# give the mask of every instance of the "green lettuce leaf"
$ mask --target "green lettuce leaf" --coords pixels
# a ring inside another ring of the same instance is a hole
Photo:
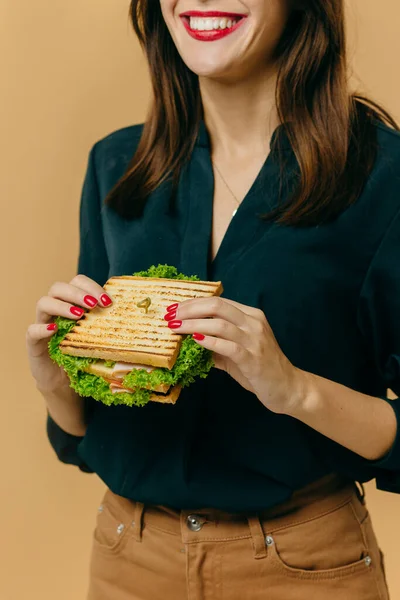
[[[105,367],[109,368],[113,368],[115,366],[116,362],[116,361],[109,360],[105,360],[104,363]]]
[[[133,274],[133,276],[144,277],[166,278],[171,279],[182,279],[196,281],[200,281],[199,277],[195,275],[191,276],[187,276],[177,271],[176,267],[165,264],[160,264],[157,266],[152,266],[146,271],[140,271]]]
[[[138,389],[134,394],[122,393],[114,394],[110,391],[109,384],[101,377],[83,371],[90,363],[97,362],[97,358],[84,358],[66,355],[61,352],[59,346],[61,342],[74,326],[77,321],[61,317],[57,317],[55,321],[59,327],[48,343],[49,354],[53,361],[65,370],[70,380],[71,387],[81,396],[90,397],[107,405],[120,404],[131,406],[144,406],[149,402],[152,391],[145,389]],[[172,369],[157,368],[149,374],[145,369],[134,370],[127,374],[123,380],[123,385],[134,388],[144,388],[148,383],[153,387],[163,383],[185,387],[194,382],[196,377],[206,378],[214,364],[212,357],[212,352],[197,344],[190,336],[183,338],[179,354]],[[173,279],[184,279],[196,281],[200,280],[196,275],[188,276],[178,272],[174,266],[160,264],[156,266],[152,266],[146,271],[140,271],[132,274],[136,276],[145,277],[155,277]],[[106,361],[107,366],[111,367],[115,366],[115,361]]]

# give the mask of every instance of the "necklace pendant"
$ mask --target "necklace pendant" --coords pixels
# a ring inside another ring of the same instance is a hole
[[[237,208],[233,211],[232,216],[233,218],[236,214],[238,209]]]

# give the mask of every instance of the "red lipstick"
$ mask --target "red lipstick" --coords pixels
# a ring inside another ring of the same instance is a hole
[[[232,33],[238,29],[245,20],[248,15],[235,13],[226,13],[218,11],[208,11],[204,12],[198,11],[189,11],[180,15],[180,16],[186,29],[190,36],[199,41],[216,41]],[[219,30],[206,30],[204,31],[194,30],[190,28],[190,16],[204,18],[217,17],[221,18],[224,17],[230,19],[241,19],[231,27]]]

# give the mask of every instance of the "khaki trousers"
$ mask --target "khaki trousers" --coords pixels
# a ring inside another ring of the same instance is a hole
[[[214,509],[188,510],[177,511],[160,505],[144,505],[116,495],[107,489],[98,511],[91,558],[88,600],[389,600],[389,595],[385,576],[383,555],[378,545],[364,497],[364,489],[335,475],[330,475],[296,492],[289,501],[256,514],[233,514]]]

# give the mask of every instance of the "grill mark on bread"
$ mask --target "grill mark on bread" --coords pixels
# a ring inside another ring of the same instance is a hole
[[[218,289],[222,287],[221,282],[202,281],[204,280],[197,281],[182,279],[155,278],[149,277],[124,276],[114,276],[108,280],[109,287],[119,285],[123,286],[127,285],[131,287],[131,282],[135,282],[135,287],[142,285],[148,287],[153,286],[157,288],[157,289],[168,288],[168,290],[174,289],[182,289],[186,291],[190,287],[191,290],[211,291],[213,295],[217,293]]]
[[[104,322],[102,326],[98,325],[91,325],[91,330],[98,332],[110,331],[116,333],[120,336],[132,331],[145,333],[146,335],[156,334],[167,341],[170,341],[172,332],[165,321],[161,323],[157,328],[157,332],[154,328],[154,323],[135,322],[135,327],[133,327],[131,321],[121,320],[114,320],[104,316],[102,319]],[[84,316],[81,321],[77,322],[76,331],[74,326],[74,333],[78,333],[82,323],[85,322]],[[88,321],[91,319],[85,319]]]
[[[127,353],[148,355],[156,354],[160,356],[168,357],[171,353],[166,352],[163,347],[148,346],[147,350],[140,347],[138,351],[133,347],[118,345],[117,347],[113,347],[108,344],[100,344],[96,342],[96,346],[99,350],[103,349],[110,352],[115,356],[119,351]],[[86,350],[90,351],[93,350],[93,346],[85,342],[72,341],[70,347],[72,351],[74,347],[77,350]],[[87,354],[76,354],[79,356],[94,357],[94,356]],[[119,362],[134,362],[130,361],[122,360]],[[146,362],[138,363],[148,366]],[[64,347],[67,348],[67,343]]]
[[[119,349],[129,351],[137,350],[144,353],[148,352],[149,353],[155,352],[168,356],[170,348],[165,348],[165,346],[160,344],[141,344],[133,342],[121,343],[115,343],[114,345],[108,342],[100,344],[94,336],[92,339],[81,341],[74,339],[66,341],[72,346],[75,346],[81,348],[93,348],[92,344],[96,343],[96,347],[101,348],[106,348],[118,350]],[[173,350],[174,346],[170,349]],[[120,362],[126,362],[125,360]]]
[[[109,278],[103,289],[110,294],[114,302],[109,308],[103,308],[98,306],[83,315],[60,345],[60,351],[69,355],[144,364],[157,367],[172,368],[179,353],[183,335],[171,330],[163,317],[169,304],[199,297],[208,297],[221,294],[223,290],[221,282],[209,282],[127,276]],[[144,309],[135,305],[147,297],[151,297],[151,303],[146,314]]]
[[[151,332],[145,337],[136,336],[135,338],[118,334],[118,331],[105,329],[102,330],[98,329],[95,330],[91,329],[90,331],[80,334],[79,331],[73,334],[67,334],[64,339],[69,340],[71,339],[77,341],[84,339],[88,341],[93,342],[99,338],[99,336],[103,337],[107,335],[108,340],[113,340],[125,342],[131,344],[135,342],[142,342],[142,345],[153,345],[153,343],[159,342],[159,345],[162,345],[166,348],[172,348],[176,346],[175,340],[158,335],[156,332]],[[175,336],[177,340],[181,339]]]

